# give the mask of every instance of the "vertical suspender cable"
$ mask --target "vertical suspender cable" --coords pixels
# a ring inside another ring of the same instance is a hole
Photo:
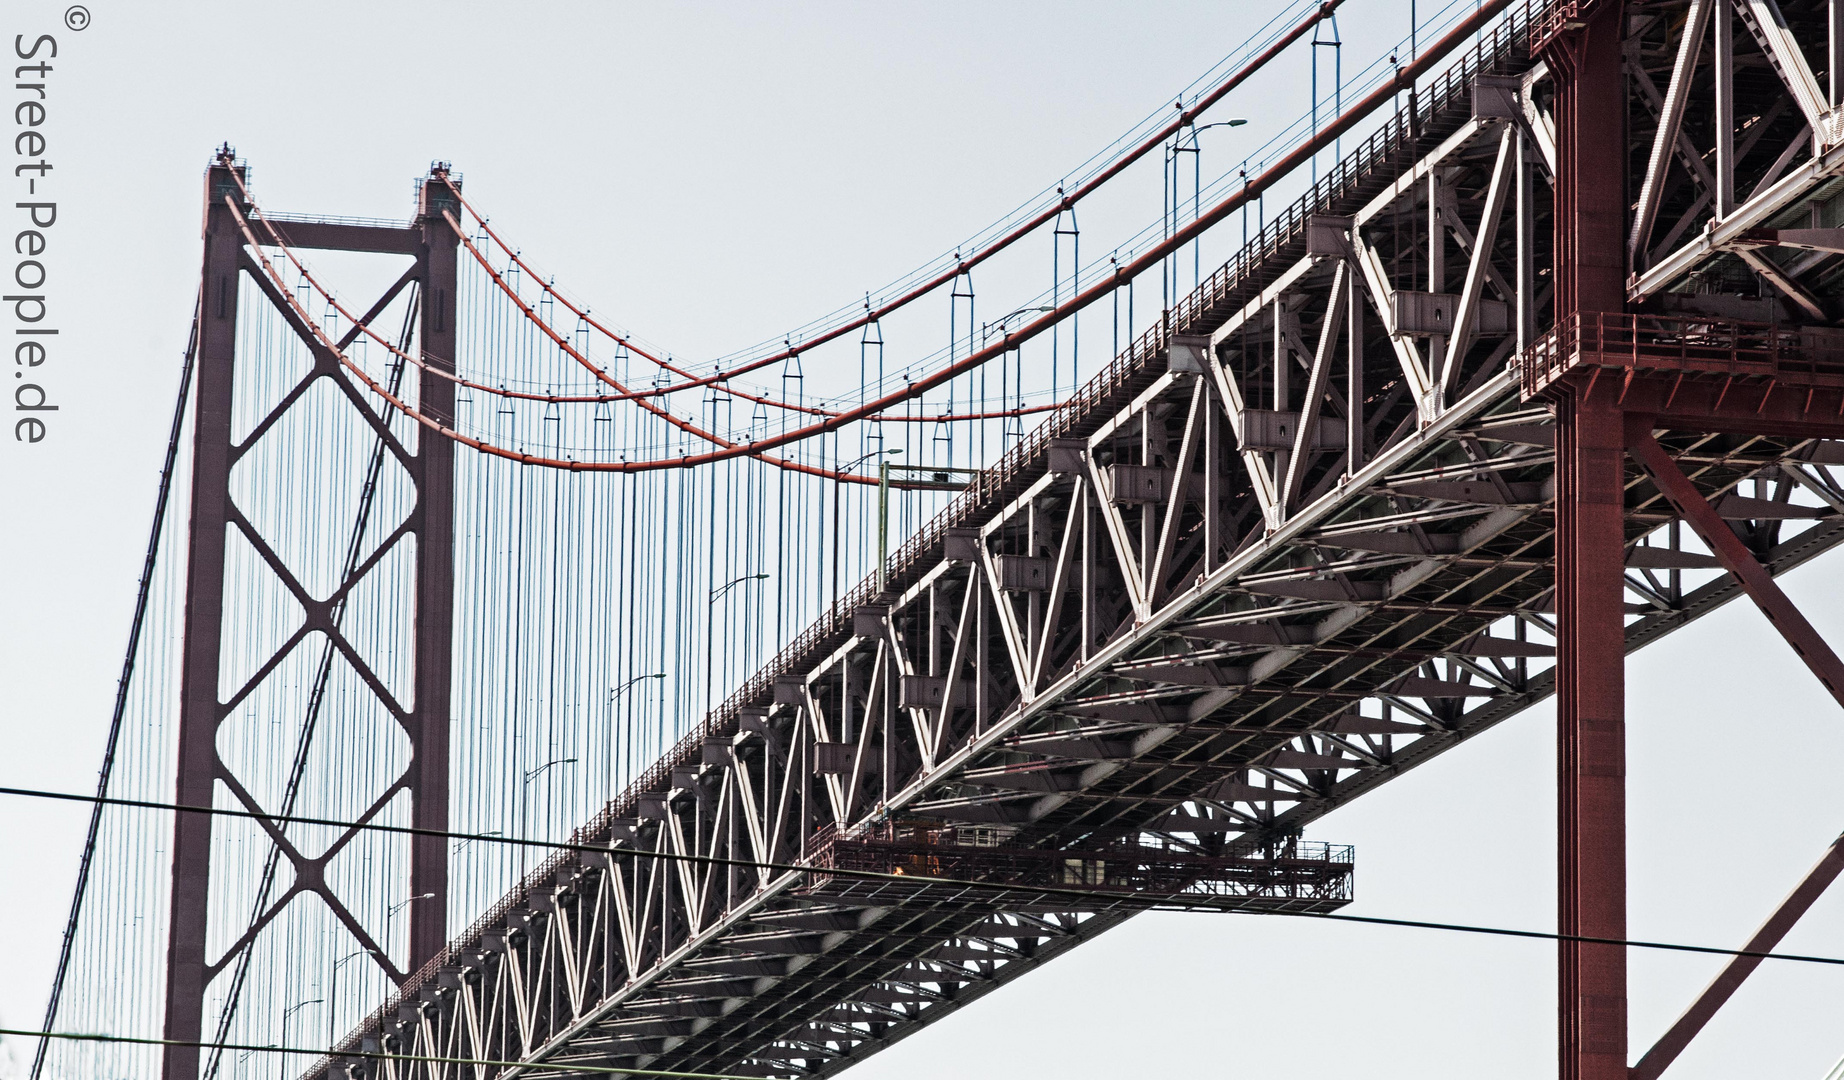
[[[196,354],[203,295],[202,287],[195,309],[156,499],[156,503],[122,670],[120,677],[97,788],[98,797],[106,797],[114,765],[149,596],[181,436]],[[53,1031],[92,866],[104,807],[100,802],[93,809],[49,999],[42,1030]],[[29,1077],[38,1080],[48,1051],[49,1039],[40,1038]]]

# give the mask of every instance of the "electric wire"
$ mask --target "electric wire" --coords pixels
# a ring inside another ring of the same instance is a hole
[[[420,1055],[377,1051],[343,1050],[335,1056],[388,1063],[467,1065],[479,1067],[518,1068],[539,1072],[587,1073],[592,1075],[660,1077],[664,1080],[757,1080],[761,1078],[732,1074],[656,1070],[637,1067],[616,1067],[577,1063],[548,1064],[541,1060],[524,1061]],[[150,1038],[107,1034],[24,1030],[0,1028],[0,1035],[56,1040],[115,1043],[148,1046],[205,1049],[217,1052],[236,1051],[322,1058],[329,1056],[328,1050],[281,1046]]]
[[[612,846],[358,822],[352,822],[110,798],[14,787],[0,787],[0,795],[70,802],[97,802],[126,807],[255,819],[275,824],[295,823],[547,849],[600,855],[625,854],[641,860],[656,860],[719,867],[776,871],[908,886],[943,886],[963,890],[1036,898],[1067,898],[1137,911],[1190,911],[1283,916],[1485,935],[1844,966],[1844,957],[1748,950],[1639,939],[1603,937],[1472,924],[1309,911],[1252,909],[1209,894],[1112,891],[1100,888],[1082,889],[1053,885],[1021,885],[919,874],[891,873]]]

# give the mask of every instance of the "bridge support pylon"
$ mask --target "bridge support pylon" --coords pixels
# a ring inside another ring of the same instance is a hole
[[[1623,644],[1629,548],[1663,523],[1673,530],[1689,525],[1713,555],[1673,565],[1720,567],[1733,577],[1840,703],[1844,703],[1844,665],[1775,584],[1761,562],[1785,519],[1822,516],[1841,509],[1832,496],[1829,509],[1790,505],[1785,488],[1774,498],[1746,497],[1733,489],[1744,479],[1724,461],[1729,447],[1767,440],[1794,459],[1829,460],[1844,432],[1844,358],[1827,307],[1747,249],[1736,256],[1788,297],[1800,323],[1731,321],[1647,284],[1649,220],[1641,219],[1631,245],[1625,239],[1631,204],[1625,156],[1631,102],[1622,55],[1640,45],[1646,19],[1630,14],[1622,0],[1560,0],[1535,44],[1556,76],[1555,325],[1519,359],[1525,397],[1549,399],[1557,417],[1556,550],[1558,765],[1559,1076],[1566,1080],[1656,1080],[1755,967],[1759,957],[1736,957],[1671,1028],[1629,1068],[1626,945],[1626,818]],[[1743,948],[1769,951],[1844,867],[1843,841],[1835,845]],[[1671,92],[1688,94],[1708,13],[1699,0],[1687,20]],[[1727,50],[1728,5],[1717,0],[1716,52]],[[1724,59],[1714,74],[1720,117],[1731,89]],[[1646,188],[1656,187],[1669,155],[1656,149]],[[1668,149],[1676,116],[1670,111],[1654,142]],[[1728,302],[1780,310],[1739,294]],[[1650,193],[1639,201],[1645,214],[1657,210]]]
[[[1559,933],[1618,940],[1626,937],[1624,618],[1625,479],[1622,416],[1608,395],[1600,400],[1570,395],[1559,403],[1557,433],[1558,787]],[[1562,941],[1559,958],[1561,1076],[1566,1080],[1624,1080],[1626,1049],[1626,963],[1624,946]]]
[[[1616,940],[1626,938],[1624,635],[1625,462],[1622,414],[1611,395],[1565,383],[1555,387],[1557,422],[1556,574],[1558,625],[1558,932]],[[1619,155],[1606,152],[1624,141],[1624,98],[1620,51],[1624,14],[1622,0],[1587,0],[1544,50],[1557,75],[1558,166],[1555,199],[1555,272],[1558,321],[1580,312],[1620,312],[1624,305],[1624,167]],[[1565,940],[1559,946],[1558,1054],[1561,1080],[1625,1080],[1627,1047],[1627,976],[1625,947]]]
[[[457,234],[444,215],[459,208],[443,165],[422,185],[414,224],[307,219],[265,220],[248,201],[244,169],[227,145],[207,172],[176,790],[178,805],[448,828],[449,726],[453,624],[454,444],[397,420],[349,369],[345,352],[386,311],[402,311],[401,333],[372,342],[391,367],[386,390],[417,401],[425,415],[453,424],[457,297]],[[353,826],[335,834],[183,812],[175,814],[164,1027],[163,1080],[223,1076],[210,1045],[274,1022],[259,944],[301,919],[309,894],[327,909],[318,922],[302,922],[331,951],[358,950],[399,986],[444,949],[447,937],[447,841],[422,835],[387,849]],[[303,300],[313,293],[304,272],[298,290],[280,284],[283,240],[289,247],[407,257],[408,267],[361,318],[356,310],[316,321]],[[293,753],[293,766],[278,777],[249,764],[277,740]],[[393,944],[391,915],[407,907],[407,945]],[[377,645],[388,636],[382,628],[403,629],[409,655]],[[255,876],[239,851],[267,853]],[[328,520],[327,506],[357,507],[353,517]],[[361,595],[365,627],[346,608]],[[333,326],[361,322],[338,339]],[[239,483],[255,472],[272,484]]]

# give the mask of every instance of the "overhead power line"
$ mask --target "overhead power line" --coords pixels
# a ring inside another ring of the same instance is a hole
[[[732,858],[508,836],[497,833],[476,833],[217,808],[1,786],[0,795],[250,819],[277,825],[307,825],[502,844],[608,855],[612,853],[703,865],[808,874],[910,885],[936,885],[1040,899],[1046,897],[1079,899],[1092,906],[1100,898],[1108,908],[1142,911],[1199,911],[1238,914],[1269,915],[1507,937],[1844,966],[1844,957],[1762,951],[1627,938],[1613,938],[1451,922],[1317,912],[1251,909],[1213,896],[1179,893],[1116,892],[1049,885],[1037,886],[913,874],[901,874]]]
[[[43,1039],[277,1054],[297,1056],[353,1058],[385,1062],[465,1065],[550,1070],[581,1074],[659,1077],[665,1080],[760,1080],[736,1074],[657,1070],[635,1067],[614,1067],[574,1063],[546,1066],[542,1062],[404,1054],[369,1051],[344,1050],[334,1054],[324,1049],[164,1039],[107,1034],[39,1031],[0,1028],[0,1035]]]

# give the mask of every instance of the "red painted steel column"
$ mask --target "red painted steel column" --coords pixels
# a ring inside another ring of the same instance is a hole
[[[1620,939],[1626,936],[1625,874],[1623,509],[1624,467],[1622,416],[1603,387],[1600,399],[1571,396],[1559,405],[1557,518],[1558,648],[1558,795],[1559,929],[1561,934]],[[1560,1075],[1566,1080],[1624,1080],[1626,1073],[1626,970],[1624,946],[1564,942],[1560,946]]]
[[[1618,0],[1584,4],[1582,24],[1544,49],[1557,74],[1558,176],[1555,211],[1556,309],[1559,320],[1574,313],[1615,312],[1623,310],[1626,258],[1623,240],[1626,212],[1624,159],[1614,150],[1625,145],[1625,88],[1620,49],[1624,5]]]
[[[1621,939],[1626,936],[1625,867],[1623,521],[1624,485],[1624,423],[1607,384],[1594,394],[1584,381],[1559,386],[1557,489],[1558,683],[1558,921],[1561,934]],[[1578,318],[1590,325],[1597,313],[1621,311],[1624,300],[1624,96],[1620,49],[1624,4],[1583,2],[1580,19],[1545,51],[1557,72],[1558,160],[1555,225],[1557,323]],[[1627,993],[1625,947],[1564,941],[1559,944],[1559,1075],[1565,1080],[1625,1080],[1627,1073]]]
[[[415,685],[412,738],[414,747],[413,814],[415,827],[445,832],[449,818],[449,740],[454,594],[454,443],[425,429],[418,431],[416,483],[418,496]],[[424,234],[420,340],[422,355],[434,367],[453,372],[455,365],[458,238],[441,215],[444,209],[459,215],[459,206],[446,185],[432,173],[420,190],[419,221]],[[405,970],[414,973],[447,946],[448,844],[438,837],[417,837],[412,843],[410,896],[430,898],[411,903],[409,955]],[[425,370],[419,381],[419,404],[427,415],[452,425],[455,412],[455,384]]]
[[[234,364],[242,238],[223,197],[241,198],[229,164],[220,161],[207,171],[204,228],[203,290],[194,409],[195,422],[181,684],[180,723],[175,800],[180,805],[211,807],[218,760],[214,746],[220,716],[219,689]],[[201,1040],[203,999],[208,979],[206,949],[212,816],[206,814],[175,814],[164,1039],[195,1042]],[[167,1047],[163,1054],[163,1080],[193,1080],[199,1073],[200,1050],[192,1047]]]

